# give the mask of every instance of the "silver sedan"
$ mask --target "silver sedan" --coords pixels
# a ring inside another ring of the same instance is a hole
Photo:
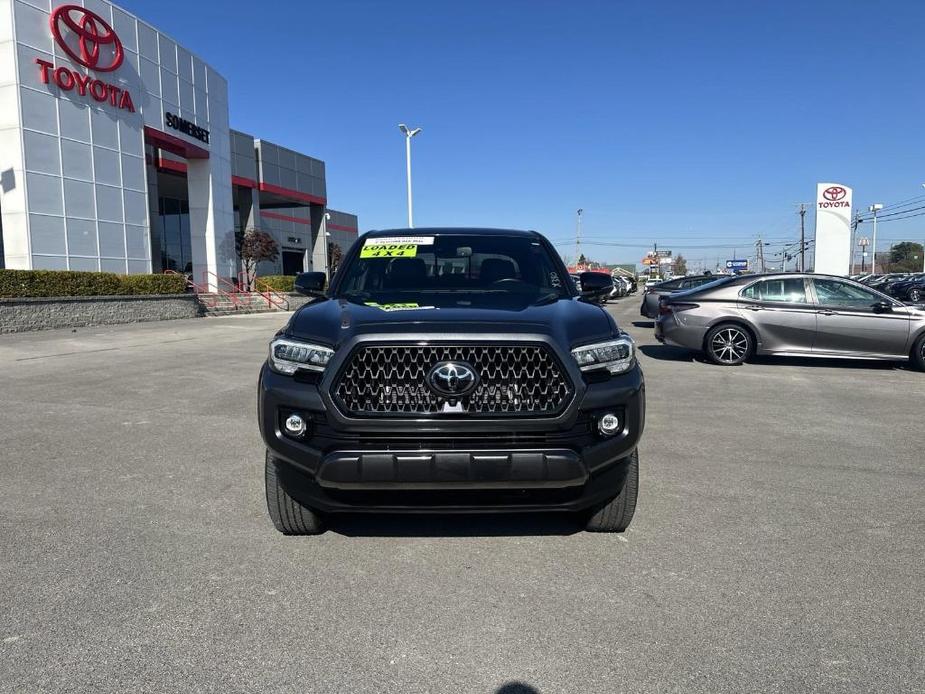
[[[701,288],[671,294],[661,300],[655,331],[656,338],[662,342],[701,351],[713,362],[724,365],[740,364],[754,354],[812,357],[828,357],[912,361],[920,370],[925,370],[925,310],[905,305],[888,296],[845,278],[825,275],[788,273],[784,274],[740,276],[717,281]]]

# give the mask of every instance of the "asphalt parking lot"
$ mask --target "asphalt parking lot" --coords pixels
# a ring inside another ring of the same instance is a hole
[[[286,317],[276,314],[0,336],[0,692],[210,691],[401,692],[905,692],[925,690],[925,546],[922,511],[925,494],[925,375],[883,363],[764,360],[733,368],[715,367],[655,342],[633,296],[609,308],[638,341],[648,386],[648,422],[643,441],[640,501],[634,524],[624,536],[586,534],[564,518],[359,518],[342,520],[320,538],[285,538],[274,531],[264,505],[262,447],[255,421],[255,379],[270,336]]]

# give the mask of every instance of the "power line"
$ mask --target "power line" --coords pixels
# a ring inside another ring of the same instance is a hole
[[[895,221],[899,221],[904,219],[908,219],[925,215],[925,212],[918,212],[915,214],[908,214],[905,216],[888,218],[883,220],[878,214],[878,223],[890,222]],[[915,209],[917,210],[925,210],[925,206]],[[910,210],[907,212],[913,212],[916,210]]]
[[[909,204],[914,204],[925,200],[925,195],[920,195],[915,197],[889,204],[884,206],[883,210],[892,209],[899,207],[907,206]]]

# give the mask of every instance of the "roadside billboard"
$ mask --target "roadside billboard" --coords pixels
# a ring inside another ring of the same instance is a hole
[[[836,183],[818,183],[816,200],[814,261],[814,272],[838,275],[848,275],[851,252],[851,233],[852,189],[845,185]]]

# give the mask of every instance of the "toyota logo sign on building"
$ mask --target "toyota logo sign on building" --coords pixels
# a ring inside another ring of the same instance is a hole
[[[99,72],[110,72],[115,70],[122,64],[124,57],[123,45],[112,27],[97,14],[87,9],[74,5],[64,5],[55,9],[50,18],[51,32],[56,42],[64,52],[80,65]]]
[[[817,189],[815,223],[815,242],[813,248],[813,268],[815,272],[838,275],[846,275],[849,271],[851,246],[850,220],[852,201],[852,189],[846,185],[831,183],[817,183]]]
[[[840,201],[846,196],[847,192],[845,188],[840,186],[830,186],[823,191],[823,196],[827,201],[834,202]]]

